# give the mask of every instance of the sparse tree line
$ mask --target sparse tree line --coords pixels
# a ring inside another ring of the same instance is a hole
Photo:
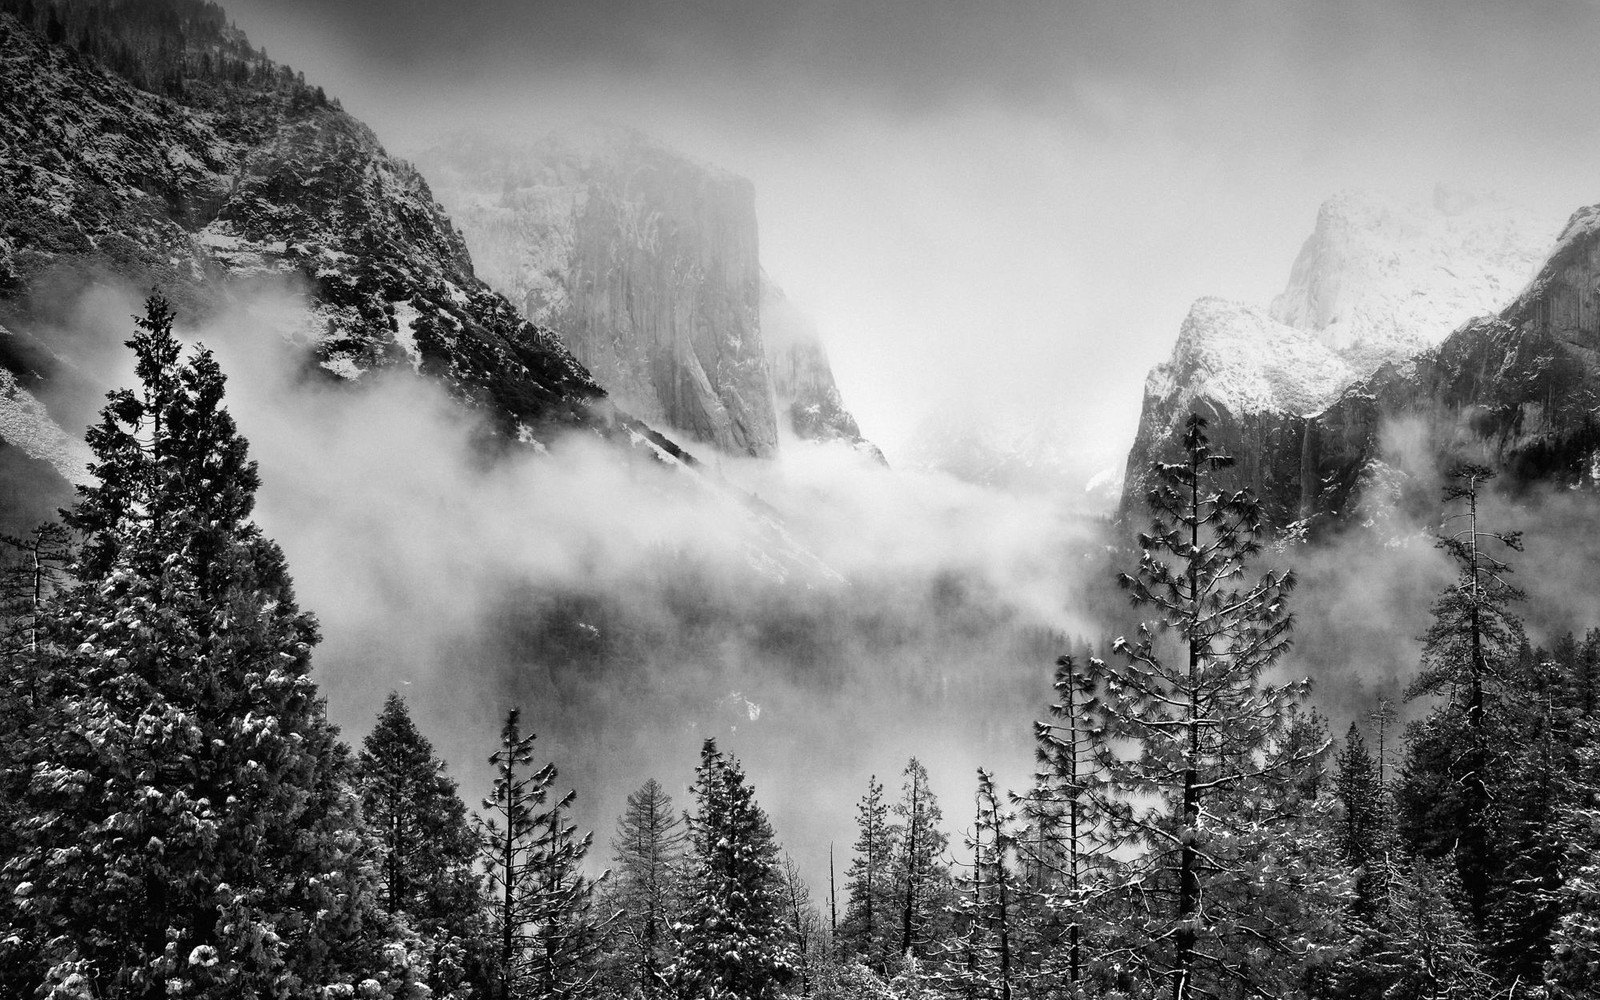
[[[192,91],[196,84],[206,87],[222,84],[284,93],[299,107],[325,106],[329,103],[321,87],[308,86],[303,74],[269,60],[265,51],[252,48],[231,25],[221,7],[207,0],[0,0],[0,12],[7,13],[51,43],[93,59],[142,90],[181,100],[205,97]]]
[[[1102,657],[1060,655],[1034,738],[1038,766],[1023,789],[1005,791],[981,768],[966,815],[947,817],[916,757],[893,783],[868,778],[848,858],[831,859],[826,899],[782,850],[739,762],[706,740],[683,813],[654,779],[628,797],[601,877],[570,817],[573,800],[513,710],[488,761],[487,795],[470,811],[399,696],[390,695],[358,753],[338,741],[309,675],[317,624],[297,607],[281,551],[249,520],[259,477],[223,404],[224,377],[207,351],[182,352],[165,302],[152,296],[132,340],[139,386],[114,392],[89,435],[95,477],[59,523],[13,539],[0,619],[0,995],[43,998],[206,997],[706,998],[1233,998],[1586,998],[1600,995],[1600,629],[1534,648],[1519,621],[1508,562],[1521,540],[1484,519],[1486,470],[1465,466],[1451,479],[1441,543],[1461,572],[1435,604],[1411,692],[1419,714],[1401,733],[1387,704],[1335,746],[1304,682],[1274,679],[1291,634],[1292,574],[1251,571],[1265,535],[1253,497],[1218,489],[1203,420],[1188,422],[1181,461],[1159,465],[1138,564],[1119,580],[1148,623]]]

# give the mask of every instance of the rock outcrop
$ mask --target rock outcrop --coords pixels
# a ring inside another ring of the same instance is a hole
[[[557,329],[571,351],[628,411],[734,454],[767,456],[777,448],[777,424],[761,329],[761,278],[753,186],[745,179],[686,159],[630,129],[596,127],[554,135],[529,146],[504,146],[485,140],[464,140],[420,157],[484,268],[485,275],[539,325]]]
[[[623,424],[598,385],[552,332],[532,324],[476,275],[466,246],[414,167],[388,155],[371,131],[297,75],[255,51],[215,5],[159,0],[161,17],[111,13],[89,19],[86,6],[0,5],[0,429],[9,464],[59,503],[84,469],[79,433],[85,415],[62,400],[96,400],[102,392],[85,360],[116,345],[96,342],[72,311],[86,290],[107,286],[138,292],[159,286],[186,323],[202,323],[246,292],[268,286],[304,292],[310,310],[295,329],[282,331],[326,377],[358,381],[372,371],[401,365],[441,380],[506,439],[539,439],[574,426],[626,441]],[[38,19],[55,17],[76,47],[51,43],[39,26],[21,19],[30,9]]]
[[[854,416],[845,407],[820,336],[813,321],[789,299],[781,289],[763,273],[761,303],[763,338],[779,418],[799,440],[844,442],[882,462],[886,460],[879,449],[863,437]]]
[[[1295,262],[1287,288],[1266,312],[1247,306],[1201,299],[1184,322],[1172,358],[1150,372],[1138,434],[1128,461],[1121,511],[1131,515],[1143,494],[1152,462],[1172,456],[1183,420],[1191,410],[1208,418],[1213,443],[1238,459],[1228,476],[1230,486],[1249,486],[1262,498],[1269,520],[1279,528],[1302,521],[1325,526],[1356,516],[1366,485],[1380,481],[1392,488],[1405,479],[1390,428],[1405,422],[1406,462],[1417,462],[1416,434],[1427,437],[1426,453],[1437,456],[1487,448],[1495,461],[1533,471],[1520,446],[1485,422],[1483,406],[1501,413],[1508,398],[1521,398],[1569,367],[1545,335],[1528,331],[1525,301],[1552,265],[1497,319],[1462,323],[1485,311],[1500,308],[1526,283],[1550,247],[1536,220],[1492,198],[1470,198],[1440,189],[1429,208],[1343,194],[1322,206],[1314,233]],[[1548,414],[1505,418],[1519,427],[1539,424]],[[1560,418],[1563,443],[1575,432],[1567,424],[1575,410]],[[1541,448],[1555,447],[1540,430]]]

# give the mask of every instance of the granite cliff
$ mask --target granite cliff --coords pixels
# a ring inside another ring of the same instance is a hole
[[[769,456],[779,448],[780,420],[800,439],[843,440],[869,448],[841,400],[816,328],[761,271],[753,188],[747,180],[680,155],[634,129],[591,125],[522,144],[469,136],[418,157],[460,227],[487,281],[519,305],[527,318],[560,331],[567,345],[624,408],[733,455]]]
[[[1230,484],[1255,489],[1278,528],[1305,521],[1316,530],[1360,516],[1368,485],[1381,482],[1388,493],[1404,493],[1406,483],[1431,483],[1435,465],[1476,454],[1526,477],[1565,476],[1547,455],[1581,448],[1582,427],[1594,417],[1581,392],[1556,392],[1552,386],[1576,387],[1581,336],[1571,332],[1563,349],[1538,310],[1577,318],[1582,275],[1558,261],[1581,258],[1581,212],[1551,257],[1540,221],[1495,199],[1466,197],[1440,188],[1429,206],[1410,205],[1349,193],[1323,204],[1315,231],[1294,263],[1287,288],[1267,310],[1208,298],[1196,303],[1182,327],[1172,356],[1147,378],[1139,431],[1128,461],[1121,509],[1126,516],[1137,508],[1152,462],[1171,456],[1182,420],[1191,410],[1208,418],[1214,443],[1237,458]]]

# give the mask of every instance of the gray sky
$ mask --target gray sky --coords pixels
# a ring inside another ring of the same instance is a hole
[[[482,127],[535,137],[553,127],[595,117],[636,125],[691,155],[749,176],[756,185],[765,266],[820,325],[844,393],[867,433],[893,451],[933,409],[1053,411],[1075,430],[1072,450],[1091,468],[1120,462],[1132,437],[1145,371],[1167,354],[1190,301],[1208,293],[1264,305],[1282,285],[1323,197],[1347,187],[1425,194],[1436,181],[1491,189],[1556,218],[1600,196],[1600,63],[1591,57],[1600,17],[1595,3],[959,3],[933,0],[233,0],[225,6],[253,41],[328,89],[402,155],[459,128]]]

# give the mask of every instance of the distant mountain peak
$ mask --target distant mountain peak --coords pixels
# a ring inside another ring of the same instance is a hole
[[[841,400],[816,330],[760,269],[753,185],[746,179],[684,155],[634,128],[593,122],[528,141],[471,136],[434,148],[420,156],[465,235],[486,279],[519,305],[527,318],[558,331],[572,351],[626,409],[732,454],[769,456],[778,449],[780,420],[801,439],[863,441]]]
[[[1429,200],[1407,200],[1355,189],[1338,193],[1319,206],[1315,227],[1293,264],[1286,289],[1272,301],[1269,313],[1274,320],[1311,334],[1349,361],[1357,378],[1440,342],[1465,319],[1501,308],[1525,285],[1547,250],[1554,223],[1495,194],[1436,185]]]

